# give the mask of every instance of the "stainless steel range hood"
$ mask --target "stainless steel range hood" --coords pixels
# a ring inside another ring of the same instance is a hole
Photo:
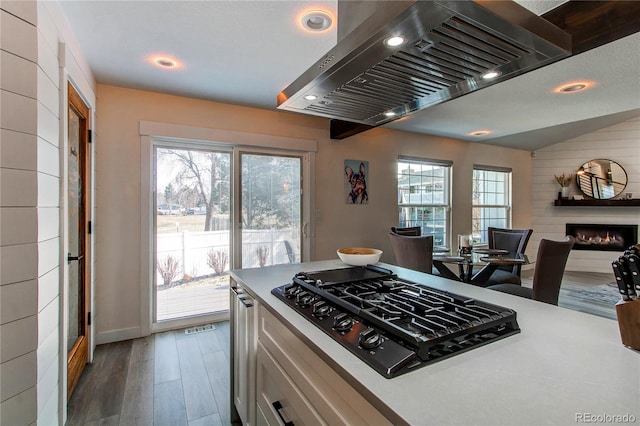
[[[337,45],[276,97],[279,109],[320,116],[373,126],[378,126],[425,108],[472,92],[554,62],[571,55],[571,36],[513,1],[418,1],[402,3],[400,13],[396,2],[393,14],[388,15],[387,23],[382,25],[370,17],[339,41]],[[388,47],[384,40],[399,34],[407,41],[398,47]],[[488,71],[495,71],[500,75],[493,79],[482,78]]]

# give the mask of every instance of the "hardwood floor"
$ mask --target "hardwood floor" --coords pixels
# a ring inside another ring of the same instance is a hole
[[[601,273],[566,271],[564,272],[560,292],[558,306],[569,309],[576,310],[610,319],[616,320],[615,305],[611,305],[585,300],[576,301],[571,295],[572,291],[580,290],[615,282],[615,277],[612,273]],[[532,280],[533,270],[522,271],[522,286],[532,287]]]
[[[215,330],[186,335],[184,330],[169,331],[138,339],[101,345],[96,348],[93,363],[87,366],[69,403],[67,426],[83,425],[144,426],[150,425],[187,426],[230,425],[229,378],[229,322],[215,323]],[[565,272],[561,289],[568,290],[605,284],[614,280],[613,274],[602,274]],[[596,306],[591,313],[587,304],[586,312],[606,317],[608,307]],[[531,286],[531,272],[522,271],[523,286]],[[561,290],[560,307],[566,294]],[[615,316],[613,304],[610,308]]]
[[[150,425],[187,426],[230,425],[229,378],[229,322],[215,323],[215,330],[186,335],[184,329],[155,334],[148,337],[96,346],[94,362],[87,366],[69,403],[67,425],[104,425],[143,426]]]

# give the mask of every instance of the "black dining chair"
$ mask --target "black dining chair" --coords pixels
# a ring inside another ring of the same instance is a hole
[[[391,232],[399,235],[412,236],[421,236],[421,228],[420,226],[417,226],[413,227],[391,227]]]
[[[537,254],[533,279],[532,288],[524,287],[520,285],[510,284],[500,284],[486,287],[490,289],[523,297],[555,305],[558,304],[559,293],[563,275],[570,252],[576,240],[572,236],[568,236],[562,241],[554,241],[545,239],[541,239]]]
[[[508,229],[488,227],[488,249],[500,249],[509,251],[505,256],[514,257],[525,254],[526,247],[533,231],[532,229]],[[521,263],[511,265],[493,266],[495,269],[488,278],[482,285],[483,287],[500,284],[512,284],[521,285]]]
[[[397,266],[431,274],[433,273],[433,236],[412,236],[400,235],[390,231],[389,235]]]

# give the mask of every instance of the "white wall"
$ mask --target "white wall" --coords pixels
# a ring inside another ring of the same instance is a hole
[[[0,424],[12,425],[37,423],[44,425],[62,423],[66,404],[66,350],[61,343],[64,337],[62,297],[64,293],[61,250],[61,154],[64,117],[65,92],[61,85],[60,42],[72,41],[56,3],[48,2],[2,0],[0,4],[1,50],[1,109],[0,220],[1,226],[0,317],[1,363]],[[73,49],[66,47],[66,62],[71,65],[69,73],[93,99],[92,83],[83,73]]]
[[[381,129],[375,129],[348,139],[339,141],[329,139],[329,120],[297,114],[250,108],[98,84],[99,147],[96,157],[96,282],[96,332],[98,342],[105,342],[120,336],[134,337],[140,328],[141,286],[149,286],[147,282],[140,282],[141,254],[140,196],[153,190],[141,184],[141,144],[139,121],[148,121],[317,141],[314,201],[315,205],[315,259],[336,258],[336,249],[345,246],[366,246],[379,247],[385,252],[381,260],[392,262],[393,256],[388,239],[389,227],[397,225],[396,164],[398,155],[453,160],[453,235],[471,231],[471,191],[472,169],[474,163],[513,167],[514,195],[513,227],[530,227],[531,171],[531,157],[529,152]],[[369,201],[368,205],[346,205],[343,189],[344,159],[368,160],[370,174],[367,178]]]
[[[564,238],[566,223],[640,224],[640,207],[554,207],[553,203],[560,188],[555,181],[554,175],[574,173],[584,162],[594,159],[611,159],[621,164],[628,174],[628,184],[625,192],[632,192],[635,198],[640,198],[640,116],[625,122],[560,143],[537,151],[533,164],[533,186],[534,184],[532,219],[535,231],[529,244],[536,249],[541,238],[554,239],[558,240]],[[572,251],[566,269],[570,271],[600,272],[612,273],[611,262],[618,257],[620,253],[604,251]],[[581,194],[574,181],[570,195]]]

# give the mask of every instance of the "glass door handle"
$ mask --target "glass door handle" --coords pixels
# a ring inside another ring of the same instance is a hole
[[[83,255],[77,256],[72,256],[71,253],[68,253],[67,260],[68,264],[70,264],[72,260],[73,261],[77,261],[83,259],[84,256]]]

